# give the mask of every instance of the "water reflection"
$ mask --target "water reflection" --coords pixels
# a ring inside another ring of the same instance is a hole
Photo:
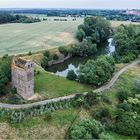
[[[96,59],[99,55],[104,54],[105,54],[111,55],[115,50],[115,46],[113,44],[113,40],[111,37],[108,41],[108,43],[104,44],[101,45],[98,49],[98,53],[95,54],[95,55],[88,57],[75,57],[71,58],[60,64],[54,65],[46,69],[46,71],[52,72],[59,76],[64,77],[66,77],[69,70],[74,70],[76,74],[77,72],[77,71],[80,67],[81,64],[85,64],[89,59]]]

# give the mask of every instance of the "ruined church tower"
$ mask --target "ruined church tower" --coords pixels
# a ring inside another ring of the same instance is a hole
[[[14,58],[12,62],[12,82],[13,88],[14,86],[17,90],[17,93],[21,95],[24,99],[28,99],[34,95],[34,64],[32,60],[28,60],[18,57],[16,58]]]

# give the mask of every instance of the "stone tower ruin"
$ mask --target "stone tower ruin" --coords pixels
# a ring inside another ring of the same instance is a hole
[[[16,58],[14,58],[12,62],[12,85],[15,89],[16,88],[18,94],[22,96],[24,99],[28,99],[34,95],[34,64],[32,60],[28,60],[18,57]]]

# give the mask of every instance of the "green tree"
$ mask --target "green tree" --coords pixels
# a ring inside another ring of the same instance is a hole
[[[80,82],[85,83],[92,84],[96,86],[100,85],[106,82],[111,78],[112,74],[114,71],[114,61],[112,57],[106,56],[100,56],[96,61],[92,60],[89,60],[86,64],[81,66],[78,73],[78,78]]]
[[[99,139],[101,134],[104,130],[104,129],[100,122],[99,122],[95,120],[90,120],[86,119],[88,120],[82,120],[77,124],[76,124],[73,126],[71,128],[68,135],[68,139],[73,139],[77,140],[84,139],[82,140],[87,139]]]
[[[69,70],[67,75],[67,79],[72,80],[76,80],[77,76],[74,71],[75,70]]]
[[[76,38],[81,42],[85,36],[85,32],[81,29],[79,30],[78,30],[76,34]]]

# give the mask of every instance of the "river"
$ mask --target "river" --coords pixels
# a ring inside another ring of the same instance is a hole
[[[79,70],[81,64],[85,64],[89,59],[95,59],[100,55],[107,54],[105,55],[110,55],[115,51],[115,47],[112,42],[113,42],[113,40],[111,37],[109,40],[108,38],[108,43],[107,43],[100,45],[99,49],[98,47],[98,52],[92,56],[88,57],[73,57],[69,59],[62,63],[51,66],[47,68],[46,67],[46,71],[51,72],[58,76],[65,77],[66,77],[69,70],[74,70],[76,74],[78,69]]]

